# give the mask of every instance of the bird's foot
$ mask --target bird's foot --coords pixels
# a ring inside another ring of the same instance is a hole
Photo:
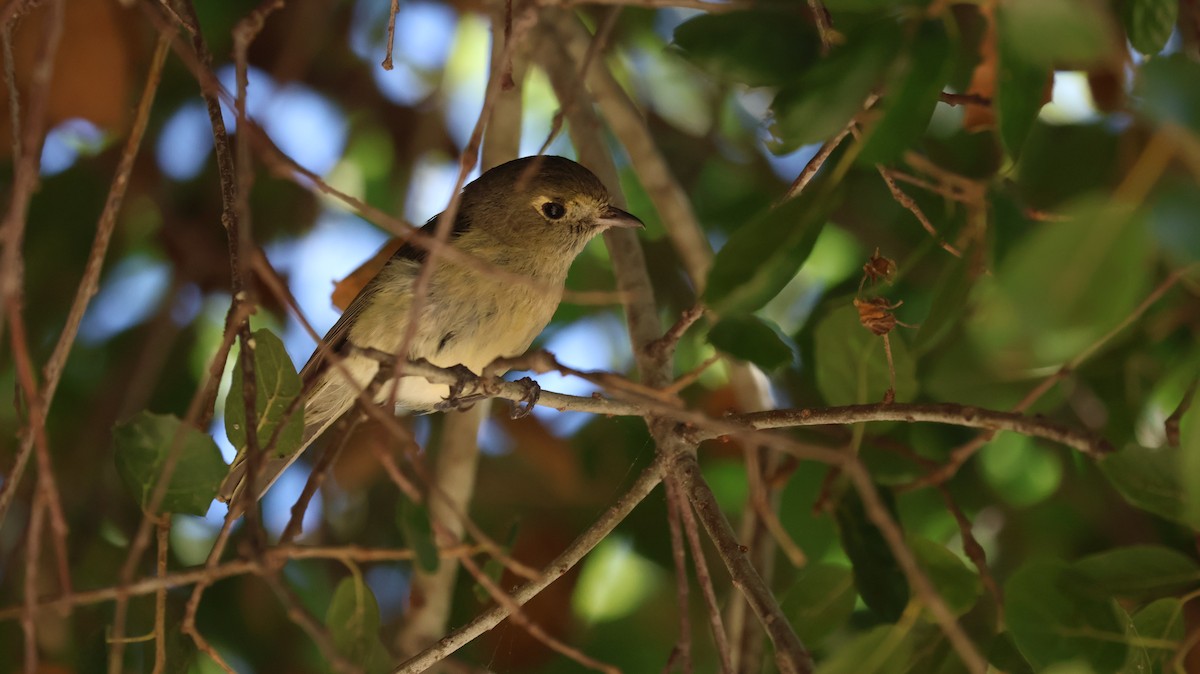
[[[474,387],[478,381],[478,376],[466,366],[459,364],[446,368],[454,372],[457,379],[450,387],[448,397],[434,407],[436,411],[456,410],[461,411],[466,411],[472,408],[477,401],[487,398],[487,394],[474,392],[463,394],[470,387]]]
[[[530,414],[540,398],[541,392],[540,386],[536,381],[529,377],[525,377],[513,383],[521,385],[525,387],[525,394],[521,400],[512,402],[512,409],[510,413],[510,418],[515,420],[526,417]],[[521,402],[525,403],[524,407],[521,406]]]

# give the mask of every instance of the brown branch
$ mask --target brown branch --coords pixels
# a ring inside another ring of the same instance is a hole
[[[1179,447],[1181,442],[1180,431],[1180,425],[1184,414],[1190,409],[1198,384],[1200,384],[1200,378],[1193,378],[1192,382],[1186,391],[1179,404],[1171,415],[1165,420],[1164,425],[1165,432],[1168,445],[1172,447]]]
[[[463,557],[460,562],[486,591],[490,597],[509,612],[508,619],[514,622],[538,641],[552,650],[585,667],[608,674],[620,674],[620,670],[613,666],[602,662],[565,643],[551,635],[546,630],[526,616],[519,605],[510,597],[469,557]]]
[[[393,70],[393,53],[395,37],[395,30],[396,18],[399,6],[399,0],[391,0],[387,23],[385,54],[381,66],[385,71],[389,71]]]
[[[724,627],[716,597],[711,575],[708,568],[691,504],[688,500],[680,480],[673,475],[668,482],[668,495],[679,514],[691,553],[697,577],[697,583],[701,590],[715,647],[718,653],[722,672],[732,674],[734,670],[731,658],[731,650],[728,637]]]
[[[712,491],[700,475],[700,470],[694,454],[681,452],[674,455],[672,473],[678,477],[687,496],[731,576],[733,585],[739,589],[762,624],[775,649],[775,663],[782,674],[802,674],[814,671],[811,656],[791,628],[776,599],[747,557],[747,549],[738,543],[729,522],[721,512]]]
[[[569,546],[546,566],[539,578],[528,582],[516,589],[510,595],[517,606],[522,606],[571,569],[621,522],[661,481],[665,471],[665,462],[657,457],[642,473],[632,487],[621,496],[584,532]],[[509,615],[505,606],[496,606],[477,616],[465,625],[455,630],[404,663],[394,670],[396,674],[418,674],[450,655],[483,633],[493,628]]]
[[[43,492],[37,491],[32,504],[27,536],[24,587],[24,609],[21,613],[21,620],[24,636],[25,674],[36,674],[39,668],[39,656],[36,629],[37,624],[35,612],[36,606],[38,567],[42,532],[44,524],[45,498]]]
[[[984,674],[988,668],[987,662],[958,623],[956,618],[917,563],[914,555],[905,542],[903,534],[884,504],[867,470],[855,459],[846,462],[842,467],[861,498],[867,518],[879,529],[914,593],[929,611],[971,674]]]
[[[876,165],[877,170],[895,201],[912,213],[926,231],[942,249],[957,257],[962,257],[962,253],[957,248],[945,241],[917,203],[906,193],[899,186],[891,175],[889,169],[881,165]]]
[[[688,9],[695,9],[715,14],[735,11],[754,7],[754,3],[747,0],[730,0],[723,2],[711,2],[707,0],[544,0],[547,5],[556,4],[566,8],[588,5],[628,6],[651,9],[681,8]]]
[[[678,494],[677,485],[672,481],[666,483],[668,523],[676,578],[676,592],[678,608],[679,634],[662,674],[668,674],[678,662],[682,674],[692,674],[692,640],[690,620],[689,577],[681,523],[681,506],[687,502]]]
[[[155,620],[153,633],[155,640],[155,656],[152,674],[164,674],[166,663],[166,630],[167,590],[164,586],[155,593]],[[171,526],[171,519],[169,515],[165,515],[160,518],[157,528],[157,556],[156,565],[157,577],[165,577],[168,571],[169,537]]]
[[[796,426],[841,425],[878,421],[929,422],[963,427],[1013,431],[1020,434],[1050,440],[1075,449],[1094,458],[1113,451],[1112,446],[1105,440],[1087,431],[1073,428],[1035,416],[1028,416],[1014,412],[1005,412],[951,403],[923,403],[913,404],[893,403],[853,405],[828,408],[787,409],[730,416],[729,419],[756,429],[784,428]],[[712,433],[698,433],[693,436],[698,440],[713,437]]]
[[[34,611],[59,611],[73,607],[91,605],[115,600],[122,594],[132,597],[153,594],[163,589],[179,588],[202,583],[207,585],[232,577],[259,573],[266,567],[290,560],[303,559],[325,559],[361,563],[413,561],[416,553],[409,549],[374,548],[351,545],[331,547],[319,546],[290,545],[267,549],[261,559],[239,559],[153,577],[144,578],[126,587],[114,586],[77,592],[70,596],[38,600],[34,594]],[[447,559],[479,554],[484,551],[480,545],[458,545],[439,549],[440,558]],[[0,608],[0,621],[22,618],[26,608],[22,605]]]
[[[329,630],[316,619],[304,606],[301,600],[290,586],[280,580],[275,573],[266,573],[261,575],[283,605],[290,620],[302,628],[316,644],[334,671],[346,674],[363,674],[363,669],[351,662],[340,654]]]

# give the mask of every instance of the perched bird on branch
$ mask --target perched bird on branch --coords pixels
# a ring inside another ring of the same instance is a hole
[[[465,261],[438,254],[421,297],[417,297],[418,277],[430,258],[428,248],[408,241],[357,295],[300,372],[304,387],[304,430],[300,449],[286,457],[268,456],[257,466],[255,491],[260,497],[312,442],[354,404],[354,400],[376,377],[380,363],[354,349],[373,349],[413,360],[423,359],[442,367],[462,366],[479,375],[493,360],[521,355],[549,322],[559,303],[569,267],[588,241],[610,227],[644,227],[638,218],[610,204],[610,196],[601,181],[586,168],[564,157],[544,156],[519,159],[494,167],[463,188],[460,205],[449,232],[449,244],[473,259]],[[451,397],[450,386],[409,375],[377,387],[376,403],[395,402],[397,409],[421,413],[442,409]],[[247,454],[242,447],[218,495],[230,503],[247,487]],[[434,236],[440,215],[431,219],[421,230]]]

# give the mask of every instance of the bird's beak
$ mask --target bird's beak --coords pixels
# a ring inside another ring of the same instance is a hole
[[[596,226],[601,229],[614,228],[632,228],[645,229],[644,223],[635,216],[619,208],[609,205],[596,221]]]

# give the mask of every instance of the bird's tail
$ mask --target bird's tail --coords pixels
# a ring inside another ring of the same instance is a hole
[[[297,450],[285,457],[270,456],[260,462],[255,473],[256,486],[252,491],[253,497],[249,500],[242,494],[250,487],[248,477],[248,454],[245,448],[241,449],[231,464],[229,473],[218,489],[217,498],[221,501],[230,504],[230,511],[237,507],[239,516],[251,502],[260,500],[284,472],[341,414],[312,420],[306,419],[301,444]]]

